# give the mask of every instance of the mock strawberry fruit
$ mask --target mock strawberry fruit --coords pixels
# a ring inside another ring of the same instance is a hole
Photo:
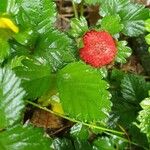
[[[117,50],[115,42],[111,35],[107,32],[103,31],[97,31],[93,30],[88,32],[84,35],[83,40],[84,47],[80,49],[80,55],[81,59],[87,63],[88,64],[92,65],[94,67],[98,68],[108,64],[112,62],[115,57]]]

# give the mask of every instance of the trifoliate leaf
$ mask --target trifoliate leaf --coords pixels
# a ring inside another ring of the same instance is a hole
[[[14,69],[18,77],[19,76],[22,80],[22,85],[26,91],[27,93],[27,98],[36,98],[41,96],[46,93],[49,89],[51,85],[51,67],[50,69],[49,65],[41,63],[40,61],[32,60],[28,60],[26,59],[22,61],[23,65],[15,68]]]
[[[121,17],[120,19],[119,15],[113,15],[109,16],[105,16],[102,20],[101,23],[101,27],[102,29],[107,31],[113,35],[118,33],[123,29],[123,25],[119,22],[121,22]]]
[[[121,20],[121,22],[124,26],[123,33],[128,36],[134,37],[144,33],[145,29],[144,25],[145,25],[144,21],[149,18],[149,9],[146,9],[144,5],[136,4],[132,3],[128,0],[110,0],[112,1],[107,1],[103,2],[101,6],[100,13],[103,16],[110,15],[114,15],[118,14],[120,16]]]
[[[51,150],[50,146],[52,141],[44,136],[44,132],[39,128],[35,128],[31,126],[21,125],[17,125],[13,127],[6,130],[2,132],[0,132],[0,149],[3,150],[35,150],[39,149],[44,150]]]
[[[127,42],[125,41],[121,41],[117,42],[117,49],[118,49],[116,58],[116,62],[122,63],[126,63],[126,59],[130,56],[131,56],[132,52],[131,48],[127,46]]]
[[[138,127],[140,128],[141,132],[145,133],[147,136],[150,143],[150,98],[147,98],[140,103],[140,104],[143,109],[143,111],[142,109],[139,113],[138,119],[140,122],[139,126]]]
[[[121,91],[124,99],[125,99],[130,102],[136,104],[134,105],[138,105],[138,101],[139,102],[148,96],[148,88],[147,84],[145,80],[142,76],[133,75],[131,74],[126,74],[121,83],[121,89],[122,87]]]
[[[0,39],[0,62],[1,64],[8,55],[9,55],[10,51],[10,47],[7,41],[1,38]]]
[[[7,69],[3,68],[5,69],[0,69],[0,129],[2,129],[12,125],[20,120],[22,116],[22,112],[24,108],[24,104],[23,99],[25,93],[23,89],[20,87],[21,83],[20,79],[17,77],[16,76],[11,70]]]
[[[11,12],[15,13],[15,11],[12,11],[12,9],[15,9],[17,13],[17,14],[15,17],[17,21],[17,23],[23,27],[32,27],[36,29],[39,33],[43,33],[49,29],[54,23],[56,19],[56,12],[55,7],[56,7],[53,1],[51,0],[29,0],[31,1],[26,0],[23,0],[19,1],[8,3],[7,10],[11,10]]]
[[[60,67],[61,68],[67,64],[76,60],[75,55],[75,51],[76,49],[73,43],[73,40],[71,39],[65,34],[57,30],[52,30],[47,33],[41,36],[39,43],[37,45],[36,52],[35,50],[35,55],[42,57],[48,61],[48,62],[51,66],[53,70],[53,71],[57,71]]]
[[[98,71],[87,65],[82,63],[83,62],[79,62],[75,63],[72,63],[66,66],[66,67],[59,71],[57,79],[58,88],[60,96],[60,101],[62,104],[63,109],[66,114],[73,118],[75,118],[82,121],[86,121],[90,122],[95,121],[100,121],[105,122],[107,119],[107,114],[110,110],[110,108],[111,104],[109,100],[110,98],[110,94],[107,90],[108,86],[107,82],[103,80]]]
[[[70,24],[71,26],[70,34],[74,37],[79,37],[83,35],[87,30],[88,32],[88,25],[86,19],[84,17],[80,17],[80,19],[74,18],[72,19]]]

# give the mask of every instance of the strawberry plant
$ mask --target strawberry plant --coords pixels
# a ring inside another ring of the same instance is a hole
[[[150,149],[150,100],[149,96],[150,86],[150,53],[148,52],[150,41],[150,24],[149,17],[150,12],[149,8],[144,5],[138,3],[134,3],[129,0],[71,0],[71,9],[73,13],[70,18],[64,18],[60,13],[58,1],[46,0],[1,0],[0,5],[0,150],[70,150],[114,150],[135,149],[146,150]],[[87,15],[93,7],[98,9],[95,15],[99,15],[94,24],[90,23],[91,18]],[[60,17],[64,19],[69,27],[65,30],[61,30],[56,23],[61,22]],[[64,7],[70,6],[69,2]],[[63,6],[63,2],[59,3]]]

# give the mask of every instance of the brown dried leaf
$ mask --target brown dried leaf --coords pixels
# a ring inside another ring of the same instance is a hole
[[[131,56],[129,61],[125,64],[122,66],[122,70],[126,72],[129,72],[137,74],[142,74],[144,70],[142,66],[139,62],[139,61],[135,56]]]
[[[49,112],[45,111],[41,109],[36,109],[33,114],[32,118],[31,119],[31,124],[32,122],[35,126],[40,127],[52,129],[58,129],[62,127],[63,126],[63,122],[62,118],[59,117]]]

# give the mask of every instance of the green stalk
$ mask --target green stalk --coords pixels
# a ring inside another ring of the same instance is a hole
[[[69,120],[69,121],[81,124],[82,122],[82,124],[91,128],[93,128],[98,129],[103,131],[112,133],[117,134],[124,135],[124,133],[122,132],[113,130],[106,128],[94,125],[79,121],[71,118],[58,113],[52,111],[52,110],[45,108],[47,107],[42,107],[42,106],[33,102],[26,100],[26,102],[36,107],[51,113],[65,119]]]
[[[72,0],[72,4],[74,12],[75,18],[78,18],[78,14],[77,7],[73,0]]]
[[[80,16],[84,16],[84,1],[82,1],[80,5]]]
[[[82,124],[89,127],[89,128],[93,128],[104,131],[107,135],[114,136],[114,133],[118,138],[118,139],[122,140],[127,143],[134,144],[132,145],[140,146],[139,144],[132,142],[120,136],[119,136],[115,134],[124,135],[126,134],[123,132],[118,131],[102,127],[94,125],[79,121],[63,115],[58,113],[54,112],[51,110],[45,107],[40,106],[40,105],[30,101],[26,100],[27,103],[32,105],[33,106],[46,111],[58,116],[65,119],[70,121],[73,122],[80,124]]]

